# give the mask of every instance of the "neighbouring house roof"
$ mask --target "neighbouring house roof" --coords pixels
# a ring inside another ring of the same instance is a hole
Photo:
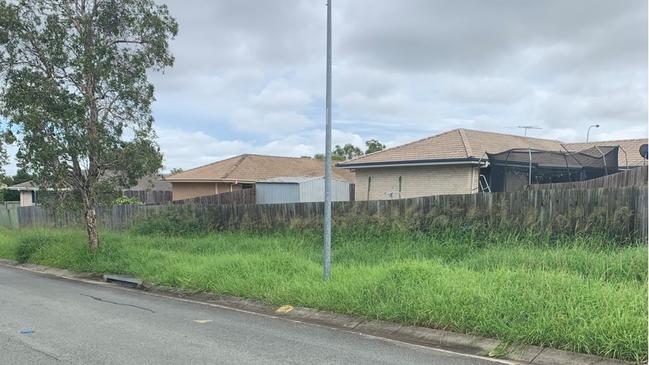
[[[585,143],[565,143],[564,145],[568,151],[579,151],[594,147],[595,146],[619,146],[620,150],[618,154],[618,164],[620,167],[629,166],[642,166],[647,164],[647,161],[639,153],[640,145],[649,143],[647,138],[642,139],[613,140],[605,141],[598,141]]]
[[[26,181],[18,184],[13,185],[8,187],[9,190],[22,191],[27,191],[38,190],[38,187],[35,186],[31,180],[30,181]]]
[[[172,191],[172,187],[170,183],[164,180],[164,175],[154,175],[150,176],[146,176],[139,179],[136,184],[128,188],[127,190],[142,191],[150,190],[151,191]]]
[[[647,143],[647,139],[639,139],[582,143],[564,143],[557,140],[545,139],[466,129],[456,129],[449,131],[402,145],[365,155],[348,161],[342,162],[337,165],[342,168],[361,168],[385,166],[421,165],[440,164],[478,163],[485,153],[498,153],[509,149],[526,148],[549,151],[566,151],[577,152],[597,145],[602,146],[613,146],[618,145],[627,152],[629,166],[641,166],[644,162],[637,150],[642,143]],[[626,165],[624,153],[620,152],[618,159],[621,167]]]
[[[163,175],[152,175],[150,176],[146,176],[139,179],[136,184],[123,190],[138,190],[144,191],[148,190],[155,191],[171,191],[171,184],[163,180]],[[8,187],[9,190],[26,191],[36,191],[40,189],[40,187],[35,185],[32,180],[13,185]]]
[[[300,158],[244,154],[174,174],[164,179],[170,182],[218,182],[241,183],[253,183],[278,177],[318,177],[324,175],[324,161],[310,158]],[[333,177],[339,180],[353,182],[355,177],[349,171],[333,167]]]
[[[508,149],[519,148],[530,148],[544,150],[562,150],[562,144],[558,141],[465,129],[455,129],[450,131],[439,134],[402,145],[362,156],[355,159],[343,162],[337,165],[343,168],[351,168],[368,167],[380,165],[387,165],[463,163],[476,163],[483,157],[486,152],[500,152]]]

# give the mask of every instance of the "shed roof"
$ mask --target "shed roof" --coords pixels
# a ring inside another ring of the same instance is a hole
[[[259,181],[256,183],[295,183],[297,184],[309,181],[315,180],[324,179],[324,176],[298,176],[294,177],[288,176],[278,177]],[[349,182],[335,178],[333,178],[334,181]]]

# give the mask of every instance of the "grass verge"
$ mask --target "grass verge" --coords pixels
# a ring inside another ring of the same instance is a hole
[[[103,233],[101,249],[95,255],[87,252],[84,231],[66,230],[0,230],[0,257],[15,259],[79,271],[131,274],[150,282],[196,290],[254,298],[276,305],[289,304],[486,336],[517,344],[533,344],[627,360],[641,361],[647,359],[647,247],[639,244],[619,246],[603,237],[565,237],[539,242],[537,238],[495,231],[480,237],[452,230],[426,234],[375,230],[334,232],[332,281],[325,283],[321,280],[321,237],[315,231],[284,231],[272,233],[226,232],[181,237],[109,232]]]

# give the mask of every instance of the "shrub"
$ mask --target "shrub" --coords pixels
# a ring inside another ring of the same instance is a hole
[[[118,205],[140,205],[144,204],[139,199],[135,197],[129,197],[123,196],[116,198],[113,202],[113,204]]]
[[[43,247],[54,242],[55,240],[48,236],[43,234],[31,234],[20,237],[16,250],[16,260],[20,263],[25,263],[29,261],[33,254]]]

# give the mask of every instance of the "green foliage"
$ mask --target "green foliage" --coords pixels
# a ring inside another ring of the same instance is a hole
[[[33,176],[28,173],[24,168],[19,168],[16,172],[16,173],[12,178],[11,184],[18,184],[29,181],[33,179]]]
[[[605,209],[595,209],[587,216],[581,208],[570,209],[565,214],[556,216],[550,221],[533,208],[525,214],[511,216],[505,209],[507,202],[496,204],[490,212],[482,211],[474,208],[466,210],[459,207],[440,207],[423,215],[416,207],[371,212],[364,204],[357,204],[351,211],[337,212],[333,215],[333,225],[339,229],[373,235],[377,232],[382,233],[396,231],[417,234],[437,234],[441,232],[465,232],[473,237],[487,236],[493,231],[504,232],[515,237],[534,237],[538,241],[551,242],[570,237],[584,237],[601,236],[621,245],[633,243],[637,233],[630,230],[633,216],[628,208],[624,207],[617,209],[613,217],[607,217]],[[283,215],[274,215],[263,209],[250,215],[225,214],[219,207],[185,205],[181,206],[170,205],[161,210],[157,214],[135,222],[141,233],[154,233],[158,231],[168,234],[200,234],[233,230],[243,230],[260,233],[267,233],[282,229],[304,230],[321,229],[322,221],[319,216],[305,217],[294,216],[288,219]]]
[[[114,206],[115,205],[139,205],[144,204],[136,197],[131,197],[121,196],[117,198],[113,201]]]
[[[345,144],[344,146],[336,145],[332,152],[332,158],[340,160],[346,160],[361,156],[363,153],[361,149],[351,144]]]
[[[68,1],[56,0],[0,0],[0,82],[3,86],[0,93],[0,115],[8,120],[10,128],[20,131],[17,158],[20,165],[33,174],[36,185],[58,192],[76,191],[85,210],[91,247],[96,247],[94,211],[100,197],[134,182],[138,178],[155,172],[161,167],[162,157],[155,140],[151,104],[154,98],[153,87],[146,78],[149,70],[160,70],[173,64],[168,42],[177,32],[177,23],[170,15],[166,6],[157,4],[152,0],[125,0],[84,2],[76,6]]]
[[[178,207],[175,209],[163,209],[160,214],[154,216],[138,222],[133,225],[133,231],[142,234],[161,234],[177,236],[204,234],[214,228],[209,225],[205,225],[198,219],[191,209],[181,209],[185,207]]]
[[[367,148],[365,152],[365,154],[367,154],[377,152],[382,150],[386,148],[386,146],[375,139],[371,139],[367,141],[366,140],[365,144]]]
[[[25,263],[29,261],[33,254],[43,247],[47,245],[52,243],[55,239],[43,232],[36,232],[33,234],[27,235],[19,238],[18,243],[16,247],[16,260],[20,263]]]
[[[188,289],[260,299],[271,304],[304,306],[386,320],[495,337],[509,344],[532,344],[641,362],[647,358],[647,246],[642,243],[620,246],[604,236],[594,235],[583,237],[556,236],[551,240],[539,240],[536,235],[514,234],[505,230],[490,230],[477,235],[470,229],[436,228],[428,232],[360,227],[334,230],[333,269],[331,281],[324,283],[321,278],[321,232],[309,229],[281,230],[262,234],[238,231],[188,236],[171,236],[164,232],[154,235],[106,232],[103,246],[94,254],[85,249],[83,231],[0,230],[0,256],[7,257],[18,242],[37,242],[29,257],[30,262],[89,272],[110,272],[134,275],[146,281]]]

